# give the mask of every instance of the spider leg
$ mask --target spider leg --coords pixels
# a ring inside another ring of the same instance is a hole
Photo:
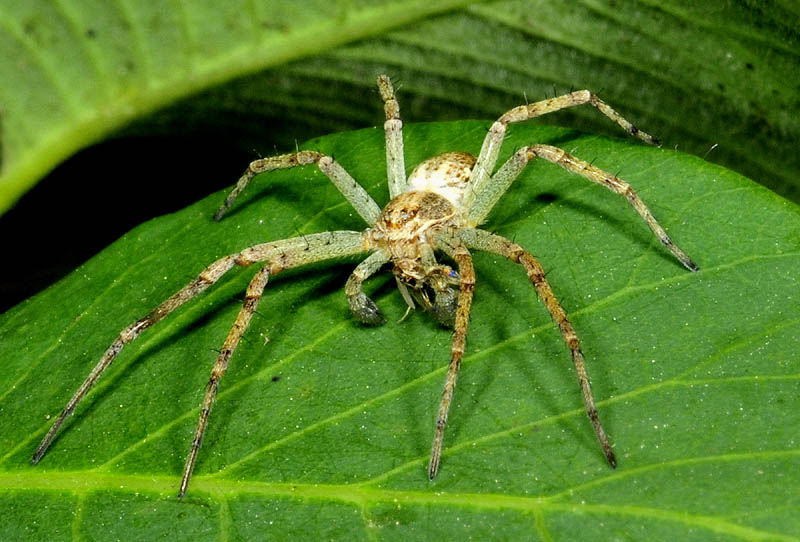
[[[380,75],[377,80],[379,91],[384,104],[386,119],[384,124],[386,153],[387,173],[390,196],[392,199],[407,189],[406,182],[402,128],[403,124],[399,114],[399,105],[396,99],[394,89],[388,76]]]
[[[235,265],[247,265],[240,262],[238,253],[220,259],[213,263],[204,270],[192,281],[144,317],[131,324],[122,330],[72,397],[54,422],[33,455],[31,461],[32,465],[38,463],[44,455],[53,440],[66,419],[70,415],[123,348],[127,344],[136,339],[140,333],[162,319],[183,304],[196,296],[218,280]]]
[[[348,279],[345,288],[345,292],[351,312],[358,320],[367,325],[380,325],[385,323],[386,319],[377,306],[362,290],[362,283],[380,269],[383,265],[389,261],[389,256],[380,251],[376,251],[358,265]]]
[[[330,157],[315,151],[305,150],[294,153],[259,159],[252,162],[214,215],[214,220],[219,221],[231,207],[238,196],[242,193],[253,177],[260,173],[306,165],[316,164],[319,168],[333,183],[364,220],[371,226],[376,222],[381,210],[369,195],[342,166]]]
[[[319,261],[365,251],[364,234],[360,232],[340,231],[316,234],[253,246],[241,252],[241,256],[252,263],[263,261],[269,262],[254,277],[248,286],[244,303],[225,341],[213,368],[205,393],[197,426],[180,484],[179,497],[185,496],[196,463],[197,457],[207,426],[209,416],[215,400],[220,381],[227,369],[229,362],[255,311],[270,276],[287,269]]]
[[[340,231],[316,234],[256,245],[235,254],[226,256],[214,262],[201,272],[198,276],[144,317],[124,328],[112,343],[56,419],[32,456],[31,463],[36,464],[41,460],[68,416],[74,411],[79,402],[83,399],[120,352],[124,346],[137,338],[143,331],[159,321],[218,281],[224,274],[236,265],[247,266],[260,261],[270,261],[270,272],[274,273],[287,268],[341,256],[362,252],[366,250],[363,232]]]
[[[459,272],[459,291],[451,351],[451,358],[448,368],[437,417],[428,473],[429,479],[435,478],[440,464],[443,443],[444,431],[464,351],[470,311],[475,283],[475,276],[472,258],[464,243],[457,238],[446,234],[436,237],[436,246],[447,254],[457,263]]]
[[[539,157],[560,166],[589,180],[604,186],[616,194],[624,196],[646,223],[662,244],[689,270],[698,271],[698,267],[671,239],[652,214],[644,202],[628,183],[590,164],[571,155],[559,148],[547,145],[531,145],[516,152],[494,175],[484,191],[478,195],[469,213],[469,223],[481,223],[496,203],[529,162],[535,158]]]
[[[222,348],[212,370],[202,403],[200,416],[189,454],[187,458],[180,485],[179,494],[180,499],[185,496],[207,425],[210,412],[215,400],[220,381],[228,367],[230,359],[242,336],[247,328],[260,300],[270,275],[270,264],[262,268],[249,283],[242,308],[239,313],[223,344]]]
[[[593,93],[587,90],[581,90],[534,103],[516,107],[506,112],[494,122],[484,140],[469,182],[469,186],[465,193],[465,204],[471,208],[474,196],[481,193],[488,182],[496,162],[507,128],[508,124],[527,120],[566,108],[588,103],[596,108],[630,134],[649,144],[658,145],[659,141],[645,132],[641,131]]]
[[[616,459],[606,433],[603,428],[598,416],[584,359],[577,334],[568,319],[566,313],[553,292],[545,277],[545,272],[536,258],[519,245],[504,238],[479,229],[463,229],[458,234],[465,245],[471,248],[497,254],[523,266],[538,295],[559,327],[564,341],[570,349],[587,413],[608,462],[612,468],[616,468]]]

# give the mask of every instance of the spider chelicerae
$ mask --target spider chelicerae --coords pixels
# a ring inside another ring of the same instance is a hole
[[[244,303],[220,351],[209,380],[179,490],[180,498],[186,494],[221,379],[258,305],[269,277],[286,269],[342,256],[369,253],[346,280],[345,291],[352,314],[366,325],[384,324],[385,318],[374,302],[362,292],[362,283],[387,263],[391,264],[400,293],[411,310],[418,303],[442,324],[454,328],[450,360],[436,420],[428,476],[432,480],[438,472],[442,451],[444,431],[464,351],[475,279],[470,249],[494,253],[521,265],[560,330],[572,356],[588,417],[611,468],[617,463],[607,436],[599,420],[577,334],[547,282],[544,271],[537,259],[515,242],[478,228],[531,159],[543,158],[625,197],[661,242],[688,270],[697,271],[698,267],[668,236],[638,195],[626,182],[554,146],[534,144],[519,149],[493,173],[508,125],[569,107],[589,103],[632,135],[649,144],[658,144],[653,137],[639,130],[591,92],[582,90],[508,110],[492,124],[477,157],[463,152],[446,152],[423,161],[406,177],[399,106],[390,79],[383,74],[376,80],[386,113],[385,131],[387,174],[391,200],[382,211],[366,191],[335,160],[316,151],[307,150],[253,161],[213,217],[219,221],[257,173],[314,164],[330,179],[369,226],[366,230],[326,232],[255,245],[213,262],[192,281],[145,316],[122,330],[58,416],[32,457],[31,463],[38,464],[66,419],[124,347],[145,330],[219,280],[230,268],[265,263],[247,286]],[[456,265],[456,269],[437,260],[436,251],[444,252]]]

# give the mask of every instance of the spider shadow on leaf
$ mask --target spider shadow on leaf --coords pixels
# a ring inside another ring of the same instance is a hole
[[[577,415],[556,422],[557,426],[575,436],[576,441],[594,457],[596,442],[581,430],[585,412],[577,407],[580,403],[580,391],[574,384],[574,373],[556,325],[534,292],[519,284],[520,271],[509,262],[498,261],[496,270],[491,264],[489,254],[476,255],[476,272],[480,286],[473,318],[471,352],[465,359],[462,402],[458,409],[467,413],[460,420],[465,424],[477,423],[481,416],[490,417],[485,434],[502,433],[516,427],[537,423],[576,409]],[[523,444],[534,454],[540,453],[541,444],[534,435],[543,429],[535,426],[522,434]],[[605,377],[602,363],[593,363],[593,372],[602,383]],[[451,431],[458,438],[464,430],[455,419]],[[508,307],[502,310],[503,318],[496,318],[497,306]],[[592,330],[588,328],[584,334],[590,343],[593,339]]]

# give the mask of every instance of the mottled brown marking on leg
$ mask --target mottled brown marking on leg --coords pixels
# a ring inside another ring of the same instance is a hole
[[[536,258],[519,245],[507,239],[479,229],[466,229],[459,232],[459,237],[467,247],[501,255],[523,266],[537,293],[559,328],[564,341],[570,350],[586,410],[609,465],[616,468],[616,460],[607,435],[599,420],[582,352],[577,334],[568,319],[566,313],[547,282],[543,268]]]
[[[529,253],[517,245],[512,244],[514,249],[524,251],[519,261],[526,269],[535,289],[553,318],[558,325],[564,340],[571,352],[574,366],[577,374],[586,410],[605,455],[610,465],[616,468],[616,460],[606,433],[599,420],[582,352],[577,334],[568,319],[566,313],[553,292],[545,277],[545,273],[539,262]]]
[[[186,462],[180,486],[179,497],[185,496],[207,425],[209,416],[215,401],[220,381],[228,368],[230,359],[239,343],[252,318],[270,275],[270,264],[260,270],[251,281],[247,288],[244,303],[225,341],[212,370],[201,407],[201,411],[189,455]]]
[[[436,426],[428,472],[429,479],[433,479],[438,471],[441,459],[444,432],[464,351],[469,321],[469,317],[475,282],[474,269],[471,256],[462,242],[455,238],[440,235],[437,240],[438,247],[455,260],[458,266],[459,278],[459,294],[451,352],[451,357],[441,397],[440,405],[437,415]]]
[[[539,157],[558,165],[589,180],[602,185],[625,198],[642,218],[657,238],[686,268],[692,271],[698,271],[698,267],[670,238],[643,201],[628,183],[611,174],[569,154],[559,148],[547,145],[532,145],[527,148],[527,159],[531,161],[534,157]]]

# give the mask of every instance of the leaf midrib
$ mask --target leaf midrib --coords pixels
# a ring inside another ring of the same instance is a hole
[[[700,528],[749,540],[774,540],[797,541],[797,539],[774,532],[750,528],[718,517],[650,507],[621,504],[590,504],[583,502],[563,502],[572,495],[567,492],[548,497],[513,496],[497,493],[428,492],[377,488],[362,484],[311,484],[295,483],[243,482],[197,476],[193,480],[193,493],[184,502],[188,505],[197,503],[199,493],[212,494],[223,502],[241,495],[258,495],[269,498],[335,501],[354,504],[363,510],[379,503],[392,503],[399,506],[454,506],[493,510],[509,509],[532,513],[543,512],[582,515],[587,513],[657,519]],[[40,472],[33,473],[0,473],[0,487],[30,491],[65,491],[83,496],[96,491],[126,491],[141,494],[161,495],[174,493],[176,477],[122,474],[108,474],[96,471],[60,472]],[[612,472],[595,484],[660,468],[693,464],[798,457],[800,451],[768,451],[748,454],[727,454],[687,459],[630,469],[624,474]]]

